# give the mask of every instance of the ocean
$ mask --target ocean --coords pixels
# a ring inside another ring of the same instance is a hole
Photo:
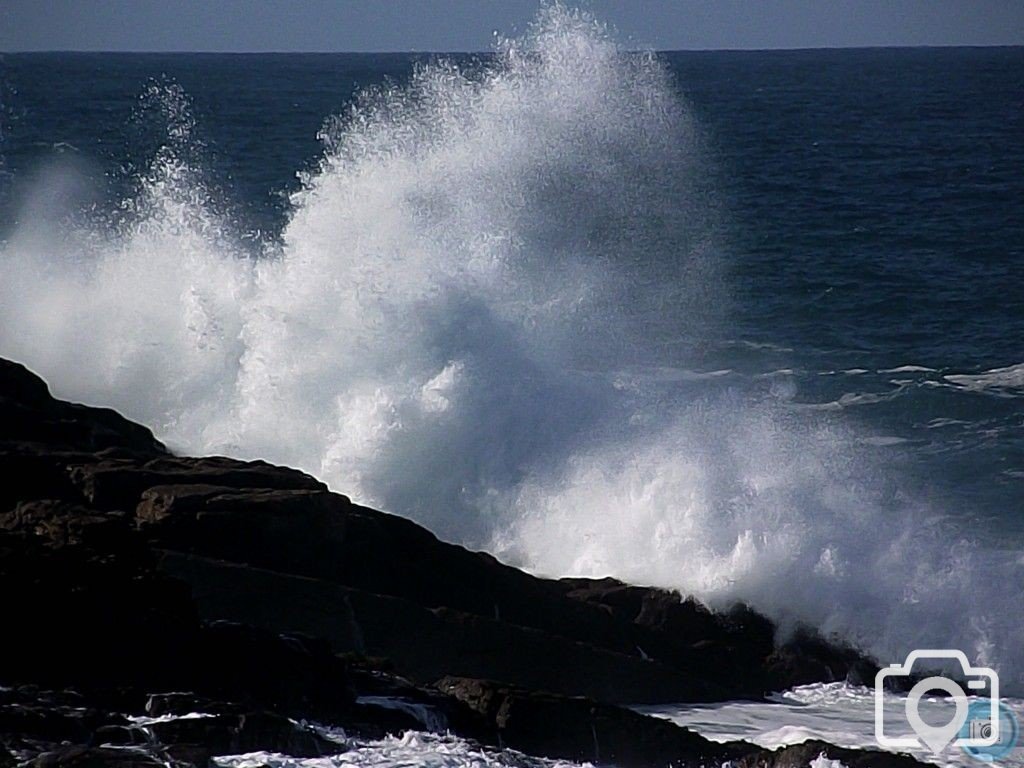
[[[914,648],[951,647],[997,670],[1007,692],[1024,695],[1021,596],[1024,566],[1024,48],[977,48],[634,53],[623,49],[598,23],[554,7],[527,33],[485,54],[11,54],[0,56],[0,353],[38,371],[60,397],[113,407],[148,425],[174,450],[262,458],[301,467],[362,502],[415,519],[445,537],[544,575],[604,575],[680,589],[717,606],[745,600],[786,626],[804,621],[892,663]],[[724,735],[838,733],[833,718],[788,726],[792,699],[708,723],[686,708],[668,714]],[[860,713],[862,690],[825,694]],[[865,730],[845,743],[871,743]]]

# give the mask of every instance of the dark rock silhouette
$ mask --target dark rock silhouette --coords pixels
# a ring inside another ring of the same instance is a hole
[[[539,579],[482,554],[443,541],[411,521],[354,504],[302,472],[261,462],[171,456],[149,431],[111,411],[52,399],[44,382],[21,365],[0,359],[0,578],[6,625],[0,655],[0,740],[0,768],[14,761],[42,766],[204,764],[218,754],[270,749],[301,757],[345,749],[297,721],[310,719],[345,727],[347,733],[375,737],[411,729],[448,729],[465,737],[534,754],[623,765],[678,764],[796,765],[811,752],[794,748],[771,754],[746,744],[717,745],[671,723],[638,714],[620,704],[761,698],[766,692],[812,681],[870,678],[876,667],[863,656],[805,630],[779,645],[771,621],[742,605],[720,614],[672,591],[627,585],[612,579]],[[846,765],[857,765],[862,753],[843,753]]]

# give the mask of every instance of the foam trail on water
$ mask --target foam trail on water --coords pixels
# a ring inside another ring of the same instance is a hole
[[[502,44],[494,59],[462,68],[441,62],[419,69],[408,86],[371,92],[325,129],[325,158],[293,200],[293,213],[276,249],[254,259],[233,244],[227,225],[211,212],[200,169],[186,158],[193,138],[185,95],[171,86],[160,91],[170,136],[118,226],[68,232],[41,213],[4,246],[0,261],[0,354],[22,360],[48,378],[59,395],[117,406],[181,450],[261,457],[302,467],[357,498],[421,521],[446,538],[490,549],[539,573],[605,575],[680,588],[719,603],[743,598],[783,619],[803,619],[851,638],[890,661],[917,646],[961,646],[981,662],[1000,664],[1005,682],[1020,687],[1022,669],[1014,597],[1022,585],[1017,554],[984,551],[906,493],[893,475],[864,454],[852,427],[792,412],[773,400],[751,400],[704,380],[699,389],[623,372],[663,363],[653,340],[671,331],[682,346],[713,335],[727,323],[706,166],[698,132],[662,66],[652,55],[624,55],[600,26],[586,16],[552,5],[524,38]]]

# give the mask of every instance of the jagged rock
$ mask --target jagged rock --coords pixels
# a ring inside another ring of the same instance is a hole
[[[0,448],[0,465],[3,469],[4,482],[0,486],[0,511],[11,510],[18,502],[44,499],[78,501],[82,498],[70,480],[64,455],[34,453],[38,449],[26,446],[12,447],[8,444],[6,449]],[[4,414],[4,408],[0,402],[0,420]],[[76,458],[84,458],[82,454],[72,454]]]
[[[662,719],[642,715],[632,710],[578,697],[565,697],[543,692],[529,691],[490,681],[449,677],[437,682],[438,689],[460,700],[484,718],[486,731],[476,737],[487,743],[498,744],[536,755],[604,765],[648,767],[653,766],[727,766],[731,768],[805,768],[820,755],[839,761],[847,768],[910,768],[923,765],[909,756],[869,750],[845,749],[816,740],[776,750],[766,750],[746,742],[712,742],[689,730]]]
[[[340,753],[343,748],[319,735],[313,729],[293,722],[287,718],[263,710],[240,714],[223,714],[204,717],[168,720],[151,724],[147,728],[156,740],[173,751],[188,752],[192,761],[202,765],[214,756],[259,751],[277,752],[301,758]]]
[[[26,688],[0,690],[0,764],[12,754],[41,766],[205,764],[215,750],[274,749],[312,755],[336,748],[284,718],[316,717],[372,735],[447,725],[457,734],[538,754],[632,765],[684,760],[741,759],[744,765],[791,765],[812,753],[795,748],[772,753],[742,745],[716,745],[670,723],[597,701],[659,702],[754,697],[795,683],[871,676],[875,667],[856,653],[803,630],[779,646],[771,621],[744,606],[717,613],[672,591],[626,585],[611,579],[541,579],[439,539],[411,521],[354,504],[304,473],[259,462],[171,456],[149,431],[111,411],[53,400],[41,379],[15,363],[0,363],[0,586],[7,625],[0,657],[0,684],[31,683],[79,690],[57,694]],[[112,712],[142,713],[206,712],[214,717],[151,723],[152,743],[140,743],[138,728]],[[336,652],[384,657],[413,683],[378,672],[352,674]],[[847,752],[846,765],[869,764],[862,753]],[[439,690],[425,691],[424,684],[453,673]],[[502,679],[504,683],[485,683],[465,677]]]
[[[345,716],[356,696],[344,662],[335,657],[327,644],[295,635],[278,635],[241,624],[220,621],[203,627],[192,660],[196,669],[188,679],[194,689],[205,695],[229,701],[234,701],[291,714],[332,720]]]
[[[759,750],[730,763],[730,768],[806,768],[820,757],[838,762],[846,768],[922,768],[924,764],[907,755],[888,753],[875,750],[860,750],[846,749],[819,741],[810,741],[774,750]]]
[[[0,741],[6,736],[16,736],[20,738],[52,743],[70,742],[74,743],[87,741],[95,730],[108,725],[124,725],[128,720],[118,715],[108,714],[94,708],[69,705],[65,702],[57,703],[52,700],[28,700],[21,702],[13,702],[0,705]]]
[[[156,487],[147,492],[138,511],[139,525],[157,546],[194,555],[192,562],[166,555],[163,568],[192,584],[205,616],[223,615],[283,631],[295,628],[329,637],[339,649],[388,656],[401,672],[423,682],[445,672],[499,679],[522,685],[619,701],[661,702],[750,698],[803,681],[811,670],[820,672],[819,680],[843,680],[855,664],[871,668],[858,654],[835,651],[827,664],[810,663],[801,647],[792,647],[769,666],[766,661],[775,649],[773,624],[742,605],[725,614],[715,614],[671,591],[626,586],[614,580],[559,582],[537,579],[481,555],[442,542],[409,521],[354,505],[345,497],[318,491],[238,491],[205,486]],[[274,601],[236,600],[236,594],[277,594]],[[332,589],[329,584],[343,585],[351,591]]]
[[[319,491],[326,490],[326,486],[308,475],[293,469],[278,467],[262,461],[245,462],[223,457],[189,458],[161,457],[141,464],[127,459],[112,459],[70,466],[69,474],[71,481],[91,504],[101,509],[136,510],[145,491],[158,486],[193,485],[208,485],[234,489],[312,490]]]
[[[877,665],[866,659],[862,655],[838,642],[829,643],[813,633],[801,629],[763,660],[765,680],[774,691],[811,683],[830,680],[846,680],[857,685],[871,685],[878,671]]]
[[[246,708],[238,704],[220,701],[216,699],[190,692],[176,691],[174,692],[156,693],[148,695],[145,706],[145,715],[154,718],[168,716],[175,716],[179,717],[198,713],[215,714],[242,714]]]
[[[200,600],[207,618],[227,617],[259,624],[276,632],[298,630],[324,634],[342,649],[391,656],[400,671],[422,681],[444,672],[500,678],[531,687],[543,682],[557,691],[644,702],[751,697],[807,679],[844,679],[861,660],[855,653],[830,652],[828,644],[807,641],[775,652],[772,623],[746,608],[719,615],[670,591],[628,586],[613,580],[543,580],[502,564],[490,556],[447,544],[410,521],[355,505],[305,474],[259,462],[241,462],[224,458],[194,459],[126,453],[102,456],[70,453],[62,444],[52,463],[35,466],[40,483],[50,477],[57,501],[22,500],[0,525],[31,531],[54,545],[80,542],[125,555],[137,542],[126,532],[132,520],[109,514],[120,509],[133,514],[143,538],[157,547],[307,579],[293,582],[274,599],[247,600],[266,576],[235,573],[235,594]],[[39,380],[15,366],[23,382],[8,385],[7,391],[25,393],[36,412],[58,409]],[[314,606],[315,595],[331,590],[313,579],[358,590],[360,613],[351,610],[352,598],[343,595],[334,615]],[[385,628],[399,610],[405,635]],[[204,597],[212,591],[203,580],[192,578],[190,584]],[[418,641],[423,632],[436,640],[425,645]],[[92,409],[79,409],[80,419],[91,418]],[[402,599],[399,605],[373,595]],[[233,601],[252,612],[231,609]]]
[[[526,690],[487,681],[448,677],[438,682],[438,689],[458,699],[484,717],[491,730],[491,743],[496,743],[535,755],[618,766],[683,765],[717,764],[740,755],[742,748],[717,744],[666,720],[645,716],[625,708],[603,704],[587,699]]]
[[[235,565],[193,555],[166,553],[161,566],[166,572],[194,584],[197,606],[204,615],[220,615],[259,625],[269,625],[328,637],[336,649],[387,657],[401,674],[425,684],[447,674],[494,677],[524,686],[571,694],[584,694],[608,700],[647,702],[721,699],[726,694],[696,672],[692,674],[636,655],[622,654],[560,636],[447,608],[429,609],[406,600],[345,587],[330,582]]]
[[[144,748],[129,749],[110,747],[96,747],[84,745],[70,745],[60,747],[40,754],[28,764],[32,768],[166,768],[164,762]]]
[[[125,561],[131,556],[139,562],[152,562],[152,558],[140,538],[136,535],[125,514],[118,512],[100,512],[73,502],[45,499],[44,500],[19,502],[13,509],[0,514],[0,529],[31,534],[38,537],[49,546],[83,545],[94,552],[103,553],[115,552]]]
[[[725,687],[736,697],[760,697],[764,692],[781,690],[811,682],[851,680],[858,683],[873,679],[879,667],[862,655],[838,642],[829,642],[803,627],[781,645],[776,645],[776,627],[765,617],[741,603],[717,614],[692,598],[684,598],[676,591],[631,586],[610,578],[602,579],[562,579],[569,597],[599,606],[618,618],[636,625],[638,646],[650,657],[678,664],[690,664],[702,669],[714,669]]]
[[[32,682],[57,687],[100,684],[110,688],[120,685],[168,684],[180,669],[181,651],[198,621],[187,585],[141,567],[134,556],[122,559],[109,553],[99,555],[83,546],[47,547],[37,536],[0,531],[0,593],[4,594],[4,619],[14,631],[5,631],[0,662],[0,680],[7,682]]]
[[[42,445],[51,450],[58,449],[97,452],[109,448],[115,448],[134,455],[155,457],[166,453],[164,446],[156,440],[149,429],[130,421],[111,409],[90,407],[53,399],[44,381],[20,364],[0,358],[0,443],[20,443],[30,454],[32,446]]]
[[[103,745],[124,746],[146,746],[152,743],[151,737],[142,726],[134,724],[108,725],[101,726],[94,731],[91,742]]]
[[[18,631],[5,633],[4,653],[0,654],[0,680],[7,682],[35,682],[59,687],[74,685],[97,688],[171,689],[182,686],[258,706],[297,712],[340,713],[354,698],[344,667],[325,644],[233,624],[200,625],[187,584],[139,566],[133,557],[126,562],[113,555],[98,556],[84,546],[44,547],[36,537],[0,532],[0,588],[5,596],[5,620]]]

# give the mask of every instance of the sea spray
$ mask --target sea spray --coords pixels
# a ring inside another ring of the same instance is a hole
[[[793,411],[782,397],[756,397],[729,388],[728,377],[666,383],[656,372],[686,364],[686,351],[728,330],[728,295],[719,235],[726,217],[714,205],[713,178],[699,129],[656,56],[624,53],[590,17],[551,5],[523,38],[502,43],[493,57],[458,66],[441,61],[418,69],[407,84],[370,91],[324,129],[325,157],[293,198],[291,219],[273,249],[255,254],[237,244],[204,185],[186,95],[172,85],[156,89],[169,135],[114,227],[68,230],[37,216],[4,245],[0,263],[0,354],[22,360],[48,378],[58,395],[113,405],[151,426],[176,449],[258,457],[302,467],[356,498],[421,521],[446,538],[491,550],[524,567],[550,574],[611,575],[683,589],[720,604],[744,598],[785,621],[807,620],[895,661],[913,646],[954,645],[999,668],[1006,683],[1021,685],[1014,596],[1023,582],[1012,556],[981,549],[901,485],[901,479],[866,452],[855,427],[829,415]]]

